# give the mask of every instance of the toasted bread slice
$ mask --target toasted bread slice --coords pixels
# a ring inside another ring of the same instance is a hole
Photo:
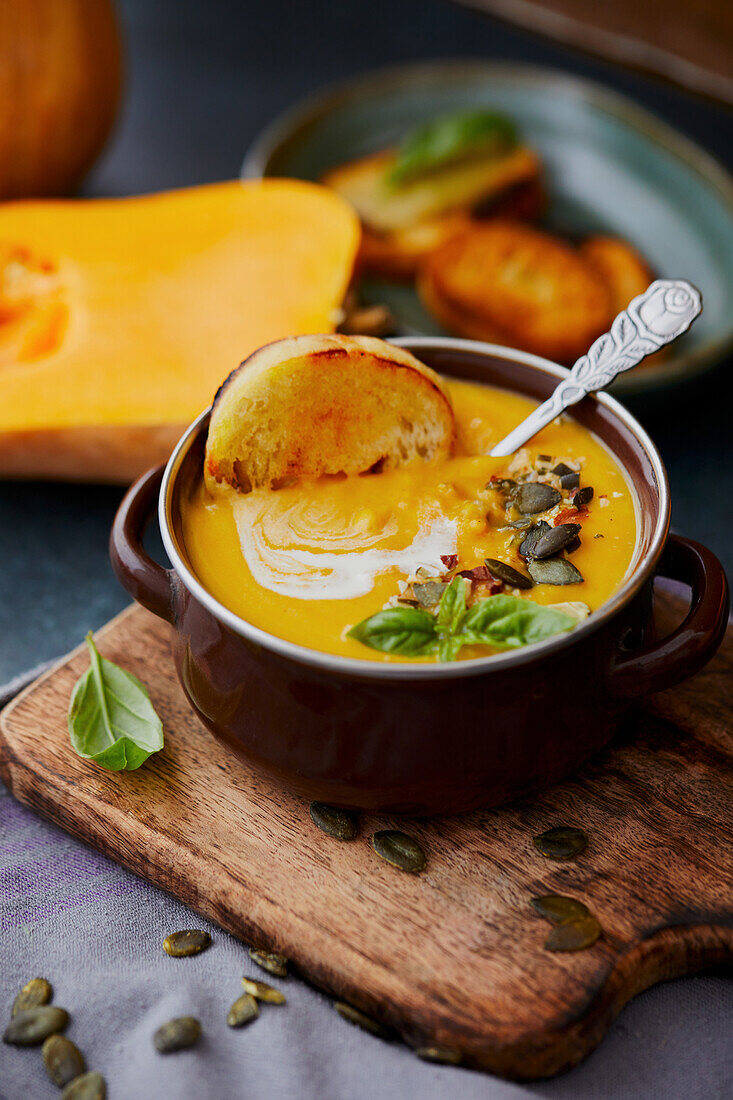
[[[603,280],[577,252],[562,241],[528,226],[499,221],[473,224],[471,229],[447,242],[425,259],[418,277],[418,289],[425,304],[445,325],[459,334],[514,346],[567,364],[581,355],[612,320],[611,296]]]
[[[587,239],[580,247],[579,252],[606,284],[610,294],[614,316],[627,307],[631,300],[646,290],[654,278],[653,271],[639,253],[625,241],[619,238],[598,236]],[[667,349],[664,348],[643,360],[640,366],[653,365],[660,362],[667,355]]]
[[[459,211],[421,222],[391,233],[379,234],[364,226],[356,265],[360,271],[395,281],[404,281],[414,278],[420,263],[428,254],[465,229],[470,222],[469,214]]]
[[[515,186],[539,178],[540,163],[536,153],[521,146],[504,154],[479,156],[453,163],[398,186],[391,185],[387,176],[396,159],[395,150],[386,150],[337,167],[324,175],[322,182],[340,194],[355,208],[365,226],[380,234],[394,233],[458,210],[467,211]]]
[[[372,337],[335,335],[316,335],[288,338],[260,348],[229,376],[216,395],[210,419],[205,458],[206,484],[225,483],[244,493],[258,487],[274,487],[297,477],[360,473],[450,454],[456,435],[451,400],[440,378],[406,350]]]

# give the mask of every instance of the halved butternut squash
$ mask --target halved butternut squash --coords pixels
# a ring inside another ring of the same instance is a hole
[[[1,475],[125,482],[166,456],[188,422],[209,403],[222,378],[257,347],[284,336],[334,331],[360,239],[358,219],[344,200],[319,185],[287,180],[224,183],[130,199],[22,202],[0,205],[0,471]]]

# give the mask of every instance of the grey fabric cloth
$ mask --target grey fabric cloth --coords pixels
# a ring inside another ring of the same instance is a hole
[[[56,1003],[67,1008],[72,1018],[68,1034],[84,1052],[89,1066],[107,1078],[110,1100],[402,1100],[450,1096],[455,1100],[572,1100],[729,1100],[733,1093],[733,984],[723,976],[692,977],[647,992],[626,1008],[599,1049],[580,1066],[560,1078],[536,1084],[512,1084],[473,1071],[422,1064],[404,1045],[379,1041],[338,1018],[328,999],[296,979],[269,979],[287,994],[286,1006],[263,1006],[260,1019],[239,1032],[224,1023],[228,1007],[241,992],[241,975],[266,977],[249,959],[245,947],[174,900],[47,823],[17,803],[0,784],[0,1019],[6,1019],[17,990],[32,976],[45,976],[54,986]],[[45,1076],[38,1048],[0,1047],[0,1099],[5,1100],[50,1100],[59,1093]],[[177,1015],[194,1015],[203,1023],[203,1041],[193,1050],[161,1057],[153,1048],[152,1035],[159,1024]],[[214,944],[200,956],[174,960],[163,953],[162,940],[170,931],[193,927],[209,928]]]

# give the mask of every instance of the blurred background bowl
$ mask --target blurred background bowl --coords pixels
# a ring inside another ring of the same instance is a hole
[[[538,151],[544,163],[549,202],[545,223],[550,229],[575,237],[599,233],[620,236],[637,248],[659,277],[686,277],[703,292],[704,312],[689,334],[680,339],[662,362],[629,372],[612,386],[617,395],[650,392],[690,377],[716,364],[733,346],[733,314],[728,306],[733,297],[733,181],[724,168],[700,147],[627,98],[600,85],[553,70],[526,65],[465,61],[416,63],[359,77],[323,91],[280,116],[255,140],[244,160],[243,177],[286,176],[316,180],[329,168],[396,143],[417,124],[465,108],[490,107],[514,119],[524,142]],[[412,286],[372,280],[361,284],[364,302],[384,302],[392,311],[402,334],[445,335],[445,331],[423,308]]]

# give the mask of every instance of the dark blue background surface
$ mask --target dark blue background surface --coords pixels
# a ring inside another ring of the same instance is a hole
[[[127,96],[117,133],[85,188],[87,194],[118,195],[193,184],[235,176],[249,142],[272,117],[295,100],[332,81],[382,65],[429,57],[476,57],[533,62],[592,77],[634,97],[730,164],[733,159],[733,115],[654,81],[582,57],[513,30],[473,12],[435,0],[301,1],[262,0],[120,0],[128,57]],[[107,560],[107,533],[122,491],[113,488],[33,483],[29,485],[0,484],[0,602],[3,630],[0,645],[0,683],[30,665],[64,652],[125,605],[127,599],[113,578]],[[730,502],[733,386],[729,363],[695,383],[632,407],[660,447],[672,483],[674,525],[679,531],[705,542],[720,555],[730,573],[733,563],[733,509]]]

